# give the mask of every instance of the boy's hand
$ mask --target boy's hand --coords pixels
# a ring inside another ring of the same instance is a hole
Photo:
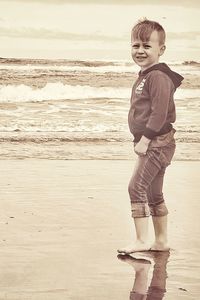
[[[135,153],[140,156],[142,156],[146,155],[146,154],[150,141],[152,141],[144,136],[142,136],[140,140],[136,145],[134,148]]]

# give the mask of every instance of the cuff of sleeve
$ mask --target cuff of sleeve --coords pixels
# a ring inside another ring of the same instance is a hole
[[[156,136],[157,136],[158,133],[155,131],[154,131],[151,129],[147,127],[146,127],[143,134],[146,138],[151,139],[152,139]]]

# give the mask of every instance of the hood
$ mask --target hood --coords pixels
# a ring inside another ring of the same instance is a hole
[[[180,86],[182,81],[184,78],[179,74],[173,71],[169,68],[167,64],[163,63],[159,63],[147,69],[142,72],[140,71],[139,75],[144,75],[152,71],[153,70],[159,70],[163,72],[168,75],[174,84],[175,88],[179,87]]]

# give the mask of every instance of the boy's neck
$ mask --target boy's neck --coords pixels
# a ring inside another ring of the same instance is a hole
[[[145,68],[141,68],[141,73],[145,71],[155,65],[159,64],[159,62],[155,62],[157,63],[154,63],[149,66]]]

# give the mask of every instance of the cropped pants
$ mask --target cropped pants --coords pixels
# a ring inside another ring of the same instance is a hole
[[[133,174],[129,183],[128,189],[131,203],[131,209],[133,218],[153,216],[164,216],[168,214],[163,195],[163,182],[166,169],[169,164],[170,164],[175,151],[175,141],[173,137],[175,131],[173,128],[173,131],[163,136],[158,137],[156,140],[151,142],[145,156],[138,156],[135,166]]]

